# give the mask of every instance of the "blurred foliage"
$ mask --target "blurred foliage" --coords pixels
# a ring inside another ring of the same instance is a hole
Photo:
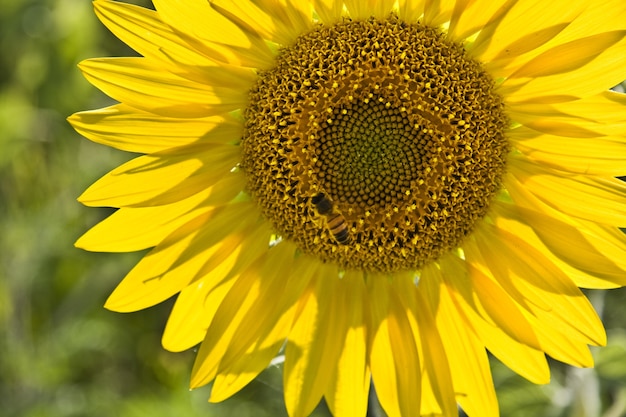
[[[210,387],[190,392],[187,387],[195,352],[169,353],[160,348],[160,337],[172,302],[134,314],[116,314],[101,308],[108,294],[143,254],[93,254],[74,249],[73,243],[79,235],[112,212],[108,209],[84,208],[74,200],[90,183],[131,156],[81,139],[64,120],[74,112],[108,105],[112,102],[85,81],[75,66],[82,58],[130,55],[134,54],[97,22],[90,1],[62,0],[4,0],[0,11],[0,206],[0,400],[2,416],[38,417],[181,416],[284,416],[280,366],[272,366],[243,391],[222,404],[207,404]],[[593,370],[581,370],[553,363],[553,382],[547,386],[533,386],[494,361],[494,372],[503,416],[614,417],[626,415],[626,370],[625,291],[591,292],[592,299],[603,317],[609,333],[609,347],[593,350],[599,365]],[[330,415],[323,405],[316,410],[316,416]]]

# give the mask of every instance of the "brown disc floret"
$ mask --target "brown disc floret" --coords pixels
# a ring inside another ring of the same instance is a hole
[[[301,250],[345,267],[364,270],[389,271],[418,268],[458,245],[485,214],[495,194],[500,188],[508,147],[504,132],[508,123],[501,99],[494,91],[494,82],[479,64],[466,56],[463,46],[448,41],[440,31],[417,24],[408,24],[391,15],[387,20],[346,21],[330,26],[320,26],[281,50],[272,69],[260,73],[246,109],[242,165],[248,180],[248,190],[282,237],[295,241]],[[319,213],[311,199],[322,193],[332,205],[333,221],[347,225],[349,240],[338,242],[328,224],[328,214]]]

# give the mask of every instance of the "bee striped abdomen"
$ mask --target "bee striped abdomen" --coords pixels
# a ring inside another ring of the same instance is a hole
[[[339,212],[335,211],[331,200],[323,193],[319,193],[314,196],[311,199],[319,215],[326,218],[326,225],[337,242],[343,245],[350,243],[350,239],[347,222],[343,216]]]
[[[334,213],[328,216],[327,223],[330,230],[337,242],[344,245],[350,243],[350,237],[348,231],[348,227],[346,222],[343,216],[337,213]]]

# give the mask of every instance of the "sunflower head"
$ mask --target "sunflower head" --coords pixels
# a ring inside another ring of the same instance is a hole
[[[387,272],[419,268],[460,244],[484,215],[500,186],[509,146],[504,133],[508,123],[502,102],[488,73],[475,61],[468,57],[462,45],[448,41],[440,30],[402,21],[393,13],[387,18],[354,21],[348,18],[331,26],[319,25],[279,51],[274,68],[262,72],[250,93],[250,102],[245,111],[245,130],[242,143],[242,162],[248,181],[248,188],[266,217],[285,238],[293,240],[305,252],[347,268]],[[339,223],[350,239],[338,240],[330,227],[323,226],[329,219],[311,204],[312,198],[322,192],[333,207],[331,222]]]
[[[77,130],[91,140],[142,155],[111,171],[79,197],[84,204],[120,208],[76,242],[83,249],[118,252],[151,249],[110,296],[105,307],[121,312],[142,309],[178,295],[162,340],[167,350],[180,351],[201,344],[192,377],[192,387],[212,383],[211,402],[231,397],[261,372],[279,355],[284,355],[285,404],[290,416],[308,416],[323,397],[335,416],[365,416],[372,381],[385,412],[391,417],[425,415],[458,416],[457,403],[469,416],[496,417],[499,413],[486,350],[531,382],[547,383],[550,375],[545,355],[580,367],[594,364],[587,345],[602,345],[607,340],[599,318],[579,288],[611,288],[626,285],[626,239],[617,226],[625,226],[626,185],[615,177],[623,174],[626,157],[625,97],[607,90],[623,80],[626,51],[625,1],[554,0],[397,1],[271,0],[153,0],[156,11],[107,0],[95,0],[96,12],[105,25],[141,55],[136,58],[92,59],[79,65],[90,82],[119,102],[109,108],[78,113],[69,119]]]

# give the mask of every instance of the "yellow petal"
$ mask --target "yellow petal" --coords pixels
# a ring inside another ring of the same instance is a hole
[[[548,325],[532,315],[528,314],[528,320],[532,322],[536,329],[537,335],[540,339],[541,349],[553,358],[562,362],[581,367],[589,367],[593,366],[593,358],[586,343],[579,338],[576,334],[566,331],[562,331],[563,329]]]
[[[159,303],[179,292],[192,280],[192,276],[185,273],[188,279],[181,281],[169,279],[174,274],[168,273],[171,267],[177,262],[179,257],[198,233],[199,229],[211,218],[211,214],[204,214],[196,217],[177,229],[174,233],[159,246],[151,251],[131,270],[108,298],[105,307],[113,311],[126,312],[139,310]],[[191,265],[195,267],[200,260],[196,258],[196,263]]]
[[[538,251],[517,237],[499,229],[484,227],[477,234],[477,241],[484,258],[490,260],[489,268],[513,300],[543,323],[559,329],[564,332],[575,334],[587,343],[598,345],[605,344],[606,338],[602,324],[591,304],[584,295],[567,276]],[[493,241],[501,242],[494,246]]]
[[[181,291],[171,312],[162,339],[162,343],[165,348],[171,351],[181,351],[191,348],[203,340],[216,312],[226,295],[238,278],[240,273],[265,253],[261,248],[267,249],[267,243],[270,237],[270,232],[266,226],[248,230],[246,240],[238,247],[233,247],[230,243],[231,239],[218,246],[214,251],[209,249],[207,255],[214,254],[214,256],[207,256],[207,261],[197,273],[197,280]],[[247,261],[242,264],[242,257]]]
[[[276,19],[270,11],[262,10],[260,6],[252,2],[231,2],[223,0],[213,0],[212,7],[222,15],[232,21],[243,32],[247,34],[253,39],[251,33],[281,45],[288,45],[292,43],[294,39],[293,34],[283,26],[280,18]],[[289,19],[282,15],[283,19]]]
[[[607,135],[616,134],[609,130],[605,131],[599,130],[603,127],[607,129],[612,128],[616,123],[618,128],[624,129],[626,117],[622,110],[626,104],[626,94],[610,91],[604,91],[595,95],[582,98],[575,98],[567,102],[544,103],[539,100],[526,102],[508,103],[508,112],[514,120],[526,123],[528,120],[519,120],[520,117],[547,117],[551,119],[556,118],[574,120],[578,123],[593,123],[597,125],[596,129]]]
[[[414,335],[405,310],[398,296],[385,276],[374,276],[368,277],[369,298],[371,306],[371,338],[370,367],[379,400],[384,410],[390,417],[415,416],[420,414],[421,398],[421,378],[420,360],[415,341],[418,335]]]
[[[88,206],[104,206],[119,207],[159,205],[172,203],[186,198],[194,194],[201,192],[229,174],[240,158],[239,146],[223,145],[206,145],[203,150],[189,149],[183,154],[158,154],[138,157],[118,167],[94,183],[79,197],[79,201]]]
[[[181,201],[167,205],[141,208],[121,208],[104,220],[93,227],[77,240],[75,246],[86,250],[100,252],[129,252],[141,250],[156,246],[167,236],[192,219],[200,215],[207,214],[212,208],[199,204],[207,198],[210,193],[210,189],[202,193],[199,193]]]
[[[285,350],[284,387],[286,407],[290,416],[308,416],[319,402],[327,388],[334,373],[334,367],[340,357],[342,346],[336,341],[345,338],[347,318],[340,300],[344,299],[343,293],[348,287],[340,284],[336,266],[326,266],[313,280],[300,301],[299,313],[291,332]]]
[[[246,35],[252,44],[252,47],[246,47],[234,46],[230,48],[235,54],[235,63],[240,62],[254,64],[254,67],[261,69],[267,69],[273,66],[275,57],[266,40],[274,41],[279,44],[290,44],[295,38],[283,39],[275,39],[281,33],[271,15],[264,12],[251,2],[231,2],[220,0],[215,0],[211,2],[211,8],[224,18],[234,25]],[[217,41],[218,44],[230,44],[228,40]]]
[[[193,82],[204,85],[218,87],[226,92],[235,91],[249,91],[258,79],[258,74],[255,69],[231,64],[223,56],[221,60],[226,62],[211,62],[207,65],[202,63],[188,63],[181,61],[177,56],[169,55],[167,51],[163,51],[164,58],[163,59],[167,66],[171,67],[169,70],[172,74]],[[216,61],[221,59],[215,56]]]
[[[248,92],[244,90],[213,87],[188,80],[163,70],[159,64],[146,58],[101,58],[87,60],[80,63],[79,67],[89,82],[114,99],[135,108],[169,117],[206,117],[242,108],[247,105]]]
[[[622,112],[626,95],[607,91],[597,95],[578,100],[574,100],[562,103],[508,103],[508,114],[512,120],[536,131],[557,136],[580,138],[593,138],[605,136],[613,137],[623,137],[626,133],[626,123]],[[519,136],[514,129],[513,133],[515,137]],[[620,140],[615,138],[615,142]]]
[[[424,14],[424,9],[426,0],[398,0],[398,14],[401,19],[407,22],[412,23],[416,23]]]
[[[533,116],[517,114],[511,114],[512,119],[522,124],[526,127],[550,135],[565,137],[569,139],[587,139],[597,138],[604,135],[601,133],[602,127],[594,122],[588,123],[576,119],[568,118],[564,118],[560,120],[557,117],[553,118],[549,118],[544,115],[534,117]],[[573,143],[577,142],[574,140]]]
[[[269,26],[263,26],[262,22],[264,18],[270,18],[272,22],[275,26],[275,30],[266,34],[265,38],[275,41],[280,44],[288,45],[295,41],[295,39],[305,33],[308,33],[313,27],[313,7],[310,1],[294,0],[260,0],[256,3],[259,9],[251,16],[251,20],[247,23],[260,33],[264,34]],[[246,4],[241,6],[248,7],[250,6]]]
[[[192,119],[188,118],[177,119],[140,111],[123,104],[119,104],[102,109],[77,113],[67,119],[79,133],[92,141],[126,151],[140,153],[153,153],[197,143],[234,143],[240,140],[243,128],[240,122],[229,116],[216,116]]]
[[[214,402],[219,402],[229,398],[244,387],[265,370],[280,350],[284,344],[292,324],[295,308],[294,306],[280,315],[268,334],[261,337],[245,352],[232,360],[225,369],[219,371],[212,385],[211,394],[209,401]]]
[[[582,219],[574,219],[573,224],[583,231],[588,242],[596,250],[604,254],[606,258],[613,260],[621,269],[626,269],[626,235],[617,227]]]
[[[536,384],[547,384],[550,380],[550,370],[543,351],[535,349],[520,343],[496,328],[485,323],[480,317],[476,316],[467,305],[455,298],[455,302],[460,305],[463,312],[467,317],[464,322],[474,325],[477,336],[491,353],[509,368],[519,375]]]
[[[220,180],[214,185],[173,203],[151,207],[123,207],[85,233],[75,244],[78,247],[91,251],[114,252],[129,252],[145,249],[156,246],[167,236],[188,221],[202,214],[207,214],[216,206],[220,206],[232,200],[245,187],[245,177],[239,173],[231,173]]]
[[[537,200],[536,198],[513,181],[509,181],[507,186],[518,205],[516,209],[517,215],[524,222],[530,225],[549,250],[564,261],[576,268],[588,274],[598,276],[616,282],[621,282],[626,271],[626,266],[623,260],[626,258],[622,244],[618,245],[599,237],[583,227],[580,220],[576,222]]]
[[[353,20],[365,20],[373,16],[379,19],[384,19],[388,17],[394,5],[395,1],[393,0],[347,0],[343,2],[348,10],[349,14]]]
[[[208,65],[212,62],[206,57],[189,47],[188,43],[184,42],[170,27],[162,22],[157,12],[139,6],[113,1],[94,1],[95,11],[99,19],[112,33],[142,56],[162,61],[162,63],[168,63],[167,56],[175,57],[180,62]]]
[[[455,4],[455,0],[425,0],[424,11],[424,19],[423,23],[428,26],[436,27],[450,21],[453,9]]]
[[[476,313],[490,325],[498,328],[515,340],[535,349],[540,349],[540,344],[532,327],[518,307],[498,282],[494,280],[490,273],[464,261],[455,255],[451,254],[441,259],[441,275],[448,288],[455,291],[458,295],[463,297],[467,305],[471,307]],[[481,263],[486,264],[486,259],[480,258]]]
[[[312,276],[314,268],[310,268],[310,259],[294,258],[295,246],[288,243],[282,243],[269,250],[259,283],[259,290],[256,303],[244,313],[245,315],[239,323],[219,364],[218,374],[211,393],[211,401],[220,401],[229,397],[240,389],[265,368],[284,343],[292,326],[296,302]],[[295,275],[286,282],[282,268],[292,271]]]
[[[571,72],[581,67],[596,58],[603,51],[611,47],[624,38],[626,31],[611,31],[575,40],[562,44],[544,52],[527,63],[509,76],[511,78],[533,78],[566,73]]]
[[[257,302],[247,310],[233,336],[226,354],[220,364],[220,368],[228,368],[231,361],[236,361],[238,357],[246,352],[256,341],[267,336],[280,316],[295,304],[306,287],[315,269],[311,267],[312,263],[310,259],[302,257],[295,258],[296,247],[290,242],[284,242],[273,247],[262,256],[266,258],[260,276]],[[284,270],[293,271],[294,276],[285,277]]]
[[[617,42],[612,46],[604,50],[595,58],[578,68],[581,62],[574,58],[572,52],[568,50],[572,59],[559,67],[552,67],[560,71],[568,68],[572,71],[533,78],[509,78],[497,89],[503,96],[507,96],[507,102],[518,102],[535,100],[543,96],[560,96],[567,95],[575,97],[585,97],[595,95],[609,89],[623,81],[624,71],[620,63],[622,58],[626,53],[626,31],[617,31],[609,33],[602,41],[605,42]],[[591,44],[585,47],[592,50],[596,46]]]
[[[457,414],[457,408],[452,381],[450,364],[445,353],[440,334],[446,330],[436,327],[435,321],[432,310],[428,308],[428,295],[418,290],[410,276],[399,276],[395,275],[393,283],[396,293],[401,301],[412,329],[418,351],[421,359],[420,368],[423,369],[421,385],[422,390],[421,397],[420,411],[421,415],[436,415],[451,416]]]
[[[343,3],[338,1],[332,0],[311,0],[315,11],[321,22],[327,25],[331,25],[341,20],[341,15],[343,7]]]
[[[575,219],[584,229],[588,230],[591,237],[589,240],[592,245],[603,251],[607,257],[611,258],[614,256],[618,256],[618,262],[620,266],[625,265],[624,258],[625,252],[626,236],[621,229],[611,225],[607,225],[591,221]]]
[[[502,215],[496,219],[496,225],[502,229],[521,238],[530,245],[538,250],[575,282],[578,287],[606,289],[613,288],[626,285],[626,274],[623,269],[620,269],[616,266],[611,270],[604,273],[592,272],[586,272],[573,266],[577,264],[572,264],[557,257],[552,252],[537,235],[533,229],[528,225],[525,219],[519,212],[519,208],[512,205],[499,202],[498,212]],[[579,263],[579,267],[585,263]]]
[[[626,158],[626,142],[619,138],[574,138],[542,134],[523,127],[519,127],[508,134],[512,143],[520,153],[510,155],[509,164],[514,165],[519,159],[528,160],[532,163],[580,174],[587,175],[618,176],[624,173],[623,162]]]
[[[624,22],[621,18],[626,10],[626,4],[619,0],[609,0],[601,2],[573,2],[570,9],[553,9],[561,12],[561,16],[557,16],[543,29],[539,29],[534,33],[520,37],[504,48],[495,56],[486,63],[495,78],[506,78],[515,71],[546,51],[567,43],[607,32],[625,30]]]
[[[482,342],[473,331],[473,325],[467,322],[466,317],[462,315],[450,295],[451,289],[443,281],[435,265],[426,269],[418,288],[425,299],[424,304],[430,308],[436,319],[436,324],[452,374],[452,382],[457,400],[465,412],[470,416],[499,417],[498,406],[486,350]],[[436,304],[426,295],[436,290],[428,288],[433,286],[440,287],[436,292],[440,295]],[[461,281],[463,277],[454,277]]]
[[[468,37],[480,31],[491,21],[498,20],[508,9],[513,3],[505,0],[482,1],[468,0],[458,0],[455,5],[452,13],[447,35],[451,39],[457,42],[462,42]]]
[[[516,56],[543,45],[552,39],[568,25],[580,16],[587,3],[585,0],[556,0],[549,3],[543,3],[530,0],[521,0],[503,4],[501,9],[496,12],[480,33],[477,39],[469,48],[470,54],[479,60],[487,63],[504,56]]]
[[[208,383],[216,377],[220,364],[226,353],[233,337],[239,328],[247,313],[257,301],[262,287],[264,267],[268,257],[260,257],[241,273],[217,310],[198,353],[192,372],[191,387],[194,388]]]
[[[567,215],[609,225],[626,225],[626,213],[623,209],[626,205],[626,183],[615,178],[599,178],[587,176],[561,173],[557,171],[544,169],[520,160],[520,164],[515,164],[510,167],[509,173],[521,187],[523,187],[546,204]]]
[[[194,37],[217,43],[225,43],[231,45],[245,48],[249,48],[254,45],[250,38],[249,34],[245,33],[232,22],[215,11],[208,2],[200,0],[156,0],[153,2],[158,13],[167,24]],[[206,25],[207,21],[211,21],[211,25]]]
[[[231,248],[243,239],[242,234],[247,233],[256,221],[256,217],[248,215],[252,203],[239,203],[220,213],[216,210],[207,215],[200,215],[179,228],[145,256],[129,273],[107,300],[105,307],[117,311],[135,311],[161,302],[180,291],[198,276],[208,262],[215,268],[228,250],[219,251],[223,248]],[[216,245],[215,253],[209,249]]]
[[[367,333],[365,313],[365,306],[367,302],[366,288],[363,279],[362,273],[354,271],[347,271],[339,284],[346,289],[341,292],[345,299],[341,301],[347,317],[345,335],[340,356],[332,378],[325,394],[326,401],[333,415],[337,417],[366,416],[370,383],[370,374],[367,364]]]
[[[532,382],[539,384],[547,384],[550,379],[550,371],[543,351],[519,342],[504,332],[501,328],[486,322],[467,302],[464,298],[457,294],[450,293],[460,312],[466,316],[466,322],[471,323],[477,335],[489,351],[512,370]],[[480,270],[480,266],[485,264],[474,243],[468,242],[463,246],[467,262],[475,267],[471,270]],[[489,277],[495,281],[496,277]]]
[[[253,29],[240,24],[237,18],[230,19],[235,16],[224,15],[214,4],[201,0],[155,0],[153,2],[157,11],[164,22],[185,35],[184,39],[205,55],[214,59],[224,60],[233,64],[259,68],[268,68],[273,61],[273,55],[264,41]],[[212,22],[208,26],[207,22]]]
[[[235,252],[222,258],[222,263],[212,271],[211,276],[196,281],[187,286],[178,294],[174,307],[169,316],[161,341],[163,347],[167,350],[173,352],[181,352],[192,348],[200,343],[206,336],[207,331],[219,307],[239,276],[230,273],[239,253]]]

